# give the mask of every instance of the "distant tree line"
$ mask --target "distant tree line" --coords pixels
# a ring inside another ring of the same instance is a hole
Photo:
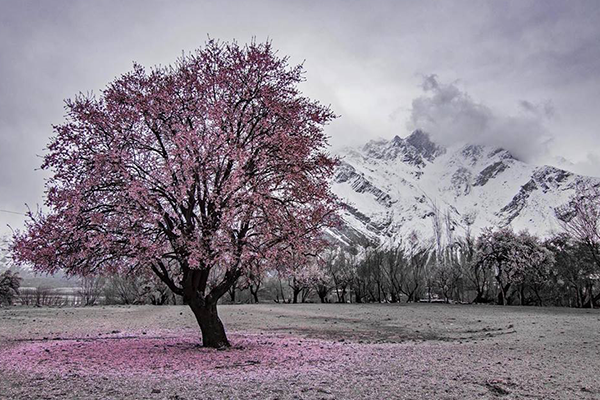
[[[172,293],[163,283],[152,277],[126,276],[115,275],[103,276],[87,276],[80,279],[78,287],[59,288],[46,286],[28,287],[19,287],[22,280],[16,272],[9,270],[0,275],[0,304],[6,305],[45,306],[90,306],[102,304],[107,305],[131,305],[150,304],[154,305],[181,304],[181,299]]]
[[[394,245],[343,247],[332,248],[322,257],[323,265],[320,269],[313,265],[299,266],[286,274],[275,273],[262,278],[262,284],[267,295],[277,302],[293,303],[317,300],[323,302],[407,302],[426,301],[472,303],[492,303],[504,305],[522,305],[584,307],[600,307],[600,192],[597,187],[581,186],[569,203],[555,210],[563,231],[543,239],[524,231],[515,233],[510,227],[484,229],[477,238],[470,233],[476,216],[466,214],[463,219],[464,235],[456,235],[449,213],[442,215],[434,204],[432,208],[433,238],[426,242],[413,233],[405,240],[396,241]]]

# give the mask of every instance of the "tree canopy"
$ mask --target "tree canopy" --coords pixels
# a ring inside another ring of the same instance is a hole
[[[148,71],[139,65],[109,84],[99,96],[81,95],[66,102],[66,122],[56,126],[42,168],[52,171],[47,186],[47,214],[31,214],[25,230],[14,234],[12,249],[15,261],[32,264],[37,271],[52,272],[62,269],[71,274],[83,275],[105,273],[154,273],[193,308],[204,333],[203,321],[214,320],[217,300],[245,273],[271,267],[283,267],[315,252],[322,244],[323,228],[334,224],[337,200],[330,190],[329,180],[337,161],[326,152],[327,138],[322,127],[336,117],[330,109],[303,96],[297,86],[303,79],[303,66],[289,66],[287,58],[278,56],[269,43],[252,43],[245,46],[211,40],[203,48],[180,58],[171,66],[154,68]],[[205,334],[205,345],[227,345],[224,335],[213,343]]]

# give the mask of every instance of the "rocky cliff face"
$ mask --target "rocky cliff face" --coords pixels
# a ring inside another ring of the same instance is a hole
[[[432,142],[426,133],[418,130],[405,138],[395,137],[391,140],[371,141],[361,148],[348,148],[338,153],[342,161],[335,174],[332,190],[349,205],[343,213],[344,227],[332,233],[340,242],[395,242],[414,232],[425,240],[433,236],[433,219],[437,215],[449,224],[443,224],[457,235],[463,235],[469,224],[474,235],[486,226],[497,227],[510,225],[516,230],[526,229],[541,236],[546,236],[559,229],[553,208],[567,202],[579,182],[600,183],[600,179],[581,176],[550,166],[534,166],[518,160],[506,150],[471,144],[459,144],[446,148]]]

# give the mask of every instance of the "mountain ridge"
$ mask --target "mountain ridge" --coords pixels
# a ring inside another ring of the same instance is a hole
[[[445,147],[433,142],[428,134],[421,130],[416,130],[404,138],[396,136],[389,140],[383,139],[373,140],[358,148],[344,148],[335,153],[341,159],[333,178],[332,189],[347,205],[342,214],[343,226],[330,233],[343,244],[368,243],[396,243],[410,235],[416,234],[424,240],[433,237],[434,219],[444,218],[446,227],[460,235],[469,230],[476,235],[485,227],[512,226],[516,231],[525,229],[540,236],[547,236],[560,229],[553,209],[567,202],[574,193],[577,185],[583,183],[600,186],[600,178],[582,176],[550,165],[536,166],[522,161],[505,149],[478,144],[460,143]]]

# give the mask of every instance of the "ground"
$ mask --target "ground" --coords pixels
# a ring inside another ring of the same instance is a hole
[[[49,399],[70,398],[93,399],[201,399],[224,398],[289,399],[391,398],[408,399],[480,399],[484,398],[600,399],[600,312],[596,310],[429,304],[398,305],[390,304],[316,304],[294,305],[261,304],[220,307],[220,313],[228,330],[233,347],[227,351],[199,348],[199,333],[191,312],[184,306],[155,307],[151,306],[70,308],[0,308],[0,399]]]

